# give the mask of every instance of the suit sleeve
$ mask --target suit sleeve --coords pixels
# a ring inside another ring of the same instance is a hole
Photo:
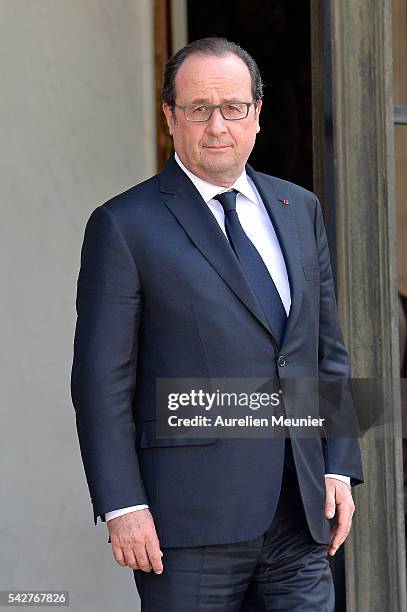
[[[331,428],[324,445],[324,452],[326,473],[340,474],[351,477],[351,486],[363,483],[363,474],[359,444],[356,434],[357,427],[356,418],[348,383],[350,375],[349,359],[345,348],[338,317],[333,278],[330,261],[328,243],[319,201],[316,198],[315,233],[318,253],[320,272],[320,309],[318,366],[320,380],[325,387],[326,395],[331,397],[328,422],[331,421]],[[346,438],[346,431],[353,432]],[[344,432],[343,436],[338,432]]]
[[[132,408],[136,374],[138,334],[141,306],[141,291],[139,277],[135,262],[112,213],[104,206],[100,206],[91,215],[86,226],[81,255],[81,263],[77,287],[76,309],[77,314],[71,382],[72,399],[76,415],[76,423],[83,463],[93,506],[95,525],[99,516],[105,522],[105,513],[116,509],[148,503],[140,472],[138,459],[135,448],[135,427]]]

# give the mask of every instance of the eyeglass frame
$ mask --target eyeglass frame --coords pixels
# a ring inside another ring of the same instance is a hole
[[[238,101],[232,102],[225,102],[221,104],[216,105],[203,103],[202,104],[208,106],[211,110],[210,116],[206,119],[197,119],[199,120],[188,119],[186,115],[186,109],[195,104],[179,105],[174,102],[173,108],[177,107],[183,110],[184,114],[186,120],[190,122],[208,122],[212,118],[213,112],[216,108],[219,108],[222,118],[226,121],[237,121],[245,119],[248,117],[249,111],[251,106],[256,104],[258,101],[254,100],[250,102],[242,102]],[[234,119],[229,119],[224,116],[222,112],[222,105],[233,104],[246,104],[247,112],[245,116],[240,118]],[[199,106],[199,102],[195,105]]]

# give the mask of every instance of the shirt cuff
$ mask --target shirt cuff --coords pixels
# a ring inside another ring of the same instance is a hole
[[[325,477],[328,477],[336,479],[341,481],[344,482],[350,486],[350,478],[351,477],[342,475],[334,474],[325,474]]]
[[[149,506],[145,504],[140,504],[142,505],[137,505],[120,509],[105,513],[105,518],[106,522],[112,519],[126,514],[131,512],[149,508]]]

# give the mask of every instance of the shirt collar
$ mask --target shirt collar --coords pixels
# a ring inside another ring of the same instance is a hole
[[[210,183],[192,173],[191,171],[187,169],[181,161],[176,152],[174,157],[180,167],[190,179],[206,203],[213,199],[220,193],[233,189],[235,189],[241,193],[251,202],[259,206],[258,198],[252,184],[244,169],[241,175],[236,180],[231,187],[227,188]]]

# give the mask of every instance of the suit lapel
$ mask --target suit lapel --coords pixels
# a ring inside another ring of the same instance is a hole
[[[236,295],[268,331],[272,335],[271,330],[256,297],[241,270],[240,264],[212,213],[193,184],[178,165],[174,158],[170,158],[160,176],[161,192],[172,194],[165,201],[166,205],[178,221],[195,245]]]
[[[254,171],[248,164],[246,170],[248,175],[253,181],[260,195],[271,220],[280,244],[287,269],[291,295],[291,305],[283,340],[280,349],[284,344],[284,340],[290,336],[290,332],[294,327],[301,308],[304,286],[304,278],[301,263],[300,238],[293,203],[286,205],[282,203],[288,194],[279,193],[274,189],[270,178]]]

